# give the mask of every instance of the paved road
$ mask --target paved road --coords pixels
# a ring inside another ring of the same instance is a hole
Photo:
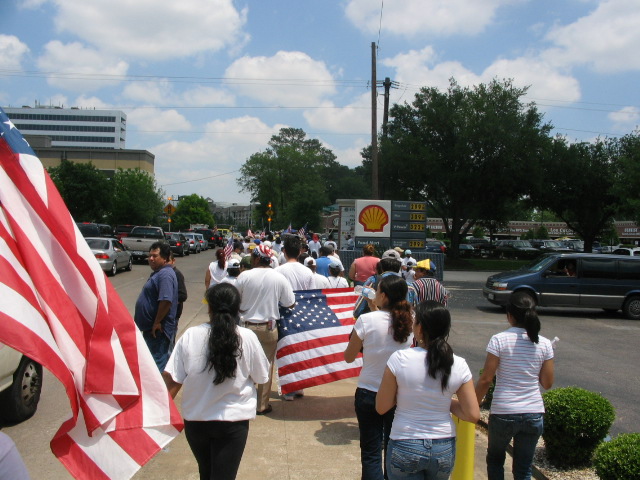
[[[274,396],[274,416],[260,417],[254,423],[239,477],[243,479],[263,478],[261,471],[270,471],[268,478],[306,479],[323,478],[339,479],[356,478],[359,474],[357,426],[353,417],[352,393],[355,388],[355,379],[348,380],[310,390],[308,398],[298,402],[281,402]],[[640,415],[635,402],[640,396],[639,372],[640,352],[637,347],[640,339],[640,323],[595,310],[572,311],[557,309],[541,309],[544,336],[561,338],[556,354],[556,386],[576,385],[603,393],[617,408],[617,417],[612,433],[640,432]],[[450,340],[456,352],[467,360],[475,376],[484,363],[486,344],[491,335],[506,327],[506,318],[501,309],[492,306],[482,298],[481,287],[489,273],[445,272],[445,285],[454,292],[450,306],[453,317],[453,327]],[[71,478],[49,451],[49,441],[60,426],[70,415],[67,400],[59,382],[46,372],[40,408],[33,418],[25,423],[4,429],[16,442],[34,478],[65,479]],[[178,259],[178,266],[186,276],[189,293],[181,322],[180,329],[206,321],[206,312],[202,300],[205,270],[215,254],[210,251]],[[182,434],[134,478],[143,479],[197,478],[193,460]],[[122,272],[111,280],[127,306],[132,310],[142,285],[150,273],[148,265],[135,265],[133,272]],[[480,438],[476,455],[478,460],[482,447]],[[476,478],[482,479],[481,469],[476,468]],[[312,462],[314,469],[310,471],[304,462]]]

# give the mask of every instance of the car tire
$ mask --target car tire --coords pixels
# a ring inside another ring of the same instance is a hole
[[[128,261],[128,263],[126,269],[128,271],[132,271],[133,267],[133,261],[131,257],[130,257]]]
[[[1,414],[3,421],[10,423],[16,423],[21,422],[33,416],[36,411],[41,392],[43,373],[41,365],[27,357],[23,356],[18,367],[13,376],[14,380],[10,387],[0,393],[0,402]]]
[[[517,291],[512,294],[512,300],[516,300],[516,299],[524,297],[528,297],[532,302],[535,308],[536,305],[537,307],[537,301],[534,293],[524,290],[519,290],[521,291]]]
[[[113,264],[110,270],[109,271],[109,276],[115,276],[117,272],[117,262],[114,260]]]
[[[640,295],[633,295],[626,300],[623,306],[623,312],[626,318],[633,320],[640,320]]]

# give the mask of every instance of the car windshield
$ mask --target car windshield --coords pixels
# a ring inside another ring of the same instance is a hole
[[[87,239],[87,242],[90,248],[93,249],[105,250],[109,249],[109,241],[107,240],[95,239]]]
[[[553,241],[547,241],[546,244],[547,247],[558,248],[562,247],[563,246],[559,243],[561,242]]]
[[[556,255],[542,255],[532,262],[525,266],[521,268],[521,270],[531,272],[538,272],[546,269],[557,257]]]
[[[531,243],[529,241],[519,240],[520,241],[516,241],[511,245],[515,246],[520,247],[532,247]]]

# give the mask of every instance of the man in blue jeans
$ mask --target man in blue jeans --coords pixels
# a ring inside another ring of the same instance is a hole
[[[169,261],[171,252],[169,244],[156,242],[150,246],[148,261],[153,272],[145,284],[136,302],[134,318],[136,324],[143,334],[146,343],[160,371],[163,371],[169,358],[171,346],[177,329],[178,287],[177,277]]]

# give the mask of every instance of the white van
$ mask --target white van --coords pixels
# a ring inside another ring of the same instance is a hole
[[[4,344],[0,343],[0,419],[4,423],[17,423],[28,419],[36,412],[41,392],[43,374],[41,365]]]

